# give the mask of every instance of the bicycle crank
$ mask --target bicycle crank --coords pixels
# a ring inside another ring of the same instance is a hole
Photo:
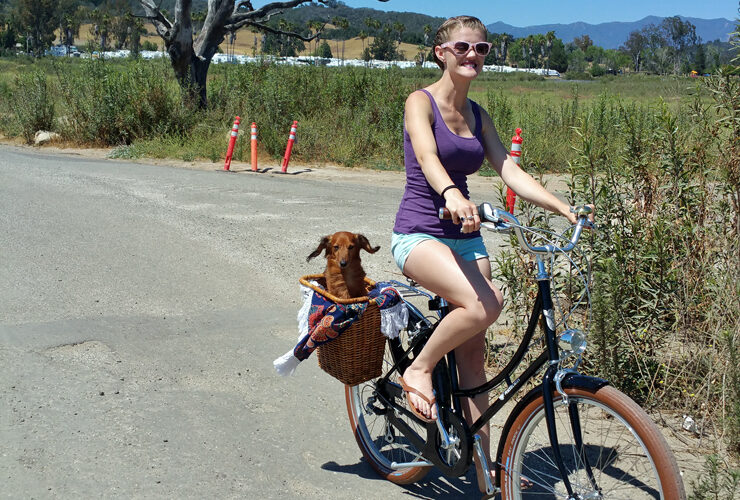
[[[473,447],[471,435],[466,422],[445,407],[438,415],[437,425],[429,428],[427,439],[427,446],[423,455],[437,466],[445,476],[458,477],[464,475],[471,464]]]

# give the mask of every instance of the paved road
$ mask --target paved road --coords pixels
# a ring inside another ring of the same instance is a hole
[[[295,343],[299,275],[321,271],[321,261],[304,261],[323,235],[342,229],[362,232],[383,251],[364,259],[370,276],[387,278],[396,272],[388,251],[393,216],[401,193],[401,182],[373,186],[343,181],[325,182],[309,173],[288,176],[196,170],[101,160],[0,145],[0,471],[1,498],[90,498],[94,497],[153,498],[475,498],[472,475],[450,483],[433,472],[424,484],[403,488],[377,479],[357,449],[345,415],[342,385],[319,370],[314,360],[303,363],[294,379],[275,376],[271,362]]]

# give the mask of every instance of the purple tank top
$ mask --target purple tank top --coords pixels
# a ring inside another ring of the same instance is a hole
[[[480,235],[479,231],[464,234],[459,231],[461,227],[449,220],[439,220],[438,209],[445,206],[445,200],[429,185],[418,162],[408,133],[404,126],[404,152],[406,176],[406,186],[395,221],[394,232],[405,234],[424,233],[438,237],[459,239],[476,237]],[[451,132],[444,121],[433,97],[427,90],[422,89],[430,99],[434,115],[432,128],[436,143],[439,159],[453,182],[461,191],[464,196],[469,199],[467,176],[479,170],[484,158],[484,150],[482,139],[480,112],[476,103],[471,100],[475,121],[474,137],[462,137]]]

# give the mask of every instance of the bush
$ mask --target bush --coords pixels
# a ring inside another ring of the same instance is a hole
[[[151,41],[147,40],[145,40],[141,45],[140,49],[146,51],[157,51],[159,46],[155,43]]]
[[[585,72],[576,72],[570,71],[563,74],[561,77],[567,80],[589,80],[593,79],[592,74]]]
[[[294,67],[271,65],[248,64],[230,68],[230,78],[211,84],[209,98],[214,116],[220,115],[220,123],[228,123],[237,109],[245,122],[256,122],[259,130],[260,149],[273,157],[282,156],[292,120],[299,120],[298,136],[294,153],[298,158],[341,163],[348,166],[370,164],[376,159],[402,165],[402,128],[403,104],[411,88],[401,81],[402,71],[397,68],[382,70],[349,67],[331,68],[310,66]]]
[[[144,61],[130,62],[123,71],[104,60],[85,61],[84,71],[79,73],[58,72],[61,88],[62,103],[67,113],[66,127],[60,131],[63,135],[77,142],[107,145],[129,144],[135,139],[161,134],[182,132],[197,118],[197,114],[186,110],[181,102],[178,89],[172,85],[168,76],[171,70],[162,62],[152,63]]]
[[[15,80],[14,97],[10,101],[20,133],[28,143],[33,142],[35,133],[40,130],[54,131],[54,120],[55,114],[53,98],[45,75],[38,70],[31,73],[19,75]]]
[[[591,66],[590,72],[591,76],[596,77],[600,77],[605,75],[606,73],[606,69],[602,66],[598,64],[593,64],[592,68]]]

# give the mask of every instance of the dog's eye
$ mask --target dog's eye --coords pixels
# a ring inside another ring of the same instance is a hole
[[[335,245],[333,248],[334,251],[335,249],[335,251],[339,249],[340,248],[339,245]]]
[[[351,245],[348,247],[350,250],[354,248],[354,245]]]

